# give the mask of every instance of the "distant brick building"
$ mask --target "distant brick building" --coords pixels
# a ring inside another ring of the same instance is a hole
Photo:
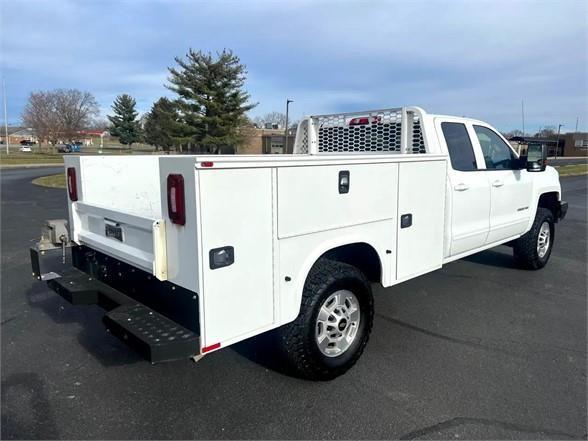
[[[248,129],[246,136],[246,140],[244,144],[240,145],[237,149],[237,154],[275,154],[292,153],[294,144],[295,134],[295,130],[290,129],[288,137],[288,145],[286,149],[284,129],[269,129],[263,128],[259,129],[254,127]]]
[[[521,153],[525,154],[529,145],[543,145],[547,147],[548,156],[563,156],[571,157],[578,156],[588,156],[588,133],[577,132],[561,134],[558,141],[557,137],[548,138],[522,137],[519,136],[510,138],[509,141],[513,147]]]
[[[573,157],[574,156],[588,156],[588,133],[577,132],[575,133],[567,133],[562,135],[563,141],[563,156]]]
[[[15,127],[8,127],[8,137],[10,145],[16,145],[23,141],[31,141],[37,143],[38,139],[35,130],[31,128]],[[0,136],[1,143],[6,143],[5,134],[4,130],[2,128]]]

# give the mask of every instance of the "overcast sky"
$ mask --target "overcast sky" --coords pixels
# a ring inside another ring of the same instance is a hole
[[[168,66],[174,65],[174,57],[184,55],[190,47],[212,52],[230,47],[248,67],[247,89],[258,106],[250,113],[254,116],[273,111],[284,111],[286,97],[295,100],[290,109],[295,119],[307,114],[417,105],[432,113],[464,115],[483,119],[504,131],[521,127],[521,99],[525,102],[527,132],[548,125],[566,124],[562,131],[575,129],[576,117],[580,117],[580,130],[588,130],[588,4],[585,0],[543,1],[252,1],[210,1],[4,0],[0,2],[1,63],[6,85],[10,124],[18,122],[29,92],[58,88],[78,88],[94,94],[106,115],[115,96],[126,92],[136,98],[140,112],[147,111],[159,96],[173,96],[165,87]]]

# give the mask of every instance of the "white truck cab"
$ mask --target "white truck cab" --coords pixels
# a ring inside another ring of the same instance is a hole
[[[388,287],[440,268],[443,264],[503,243],[512,245],[515,259],[522,268],[539,269],[547,263],[553,246],[555,223],[566,215],[557,171],[546,165],[546,152],[530,150],[528,157],[520,157],[496,130],[480,120],[428,114],[419,107],[400,108],[307,117],[298,126],[293,155],[194,155],[66,156],[65,161],[69,200],[69,220],[48,222],[41,242],[31,249],[33,274],[73,304],[100,304],[108,310],[104,320],[108,329],[155,363],[189,356],[198,359],[211,352],[267,331],[276,332],[285,360],[303,377],[322,380],[340,376],[358,360],[367,342],[373,321],[372,282]],[[60,262],[49,264],[48,256],[58,254]],[[67,248],[72,258],[60,258]]]
[[[467,255],[503,242],[518,238],[530,229],[534,220],[541,196],[545,199],[541,204],[547,207],[555,206],[559,200],[561,190],[557,171],[551,167],[537,169],[544,173],[537,173],[532,167],[529,171],[509,144],[496,130],[484,122],[472,119],[441,116],[432,116],[440,148],[447,153],[450,159],[447,176],[447,191],[448,211],[451,221],[446,224],[445,261],[458,259]]]

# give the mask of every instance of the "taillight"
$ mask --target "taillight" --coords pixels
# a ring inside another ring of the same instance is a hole
[[[78,199],[77,189],[76,170],[74,167],[70,167],[68,168],[67,169],[67,178],[68,192],[70,200],[73,202],[77,201]]]
[[[169,217],[174,224],[185,225],[185,207],[184,184],[183,176],[179,174],[169,174],[167,180],[168,211]]]

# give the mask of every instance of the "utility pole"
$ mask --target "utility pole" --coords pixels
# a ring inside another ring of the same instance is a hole
[[[579,116],[577,116],[576,121],[575,129],[575,133],[579,132],[578,131]]]
[[[559,146],[560,132],[561,127],[565,125],[562,124],[559,124],[558,126],[558,130],[556,146],[555,151],[555,159],[557,159],[557,155]]]
[[[288,126],[289,108],[289,104],[294,101],[287,98],[286,103],[286,108],[285,135],[285,140],[284,153],[288,153]]]
[[[522,118],[522,128],[523,138],[525,135],[525,123],[524,106],[524,100],[521,100],[521,104]]]
[[[6,154],[9,154],[9,142],[8,135],[7,114],[7,106],[6,93],[5,80],[3,77],[3,94],[4,116],[4,122],[5,136],[6,150]]]

